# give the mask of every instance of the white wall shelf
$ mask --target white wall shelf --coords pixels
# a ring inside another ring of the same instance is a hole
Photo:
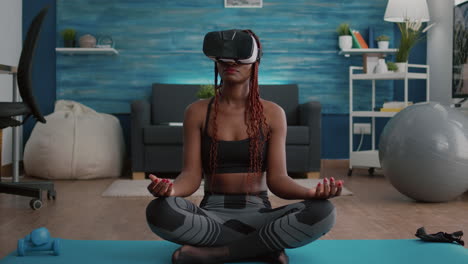
[[[368,167],[373,168],[380,168],[380,163],[378,155],[378,150],[367,150],[365,151],[357,151],[353,153],[354,154],[350,156],[350,163],[355,164],[365,164],[367,168]]]
[[[339,55],[343,55],[346,57],[350,57],[351,55],[355,55],[374,54],[383,54],[383,55],[396,53],[399,50],[397,49],[380,49],[374,48],[370,49],[360,49],[354,48],[356,49],[344,49],[339,51],[338,53]]]
[[[376,111],[375,111],[355,111],[351,113],[352,117],[393,117],[397,112]]]
[[[404,80],[405,78],[410,79],[427,79],[427,74],[425,73],[408,73],[394,72],[390,72],[392,73],[374,74],[364,74],[366,73],[358,74],[354,74],[351,76],[352,80]]]
[[[112,48],[56,48],[56,52],[58,53],[72,55],[118,55],[119,53],[116,49]]]

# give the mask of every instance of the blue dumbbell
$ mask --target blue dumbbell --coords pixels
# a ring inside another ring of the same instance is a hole
[[[17,250],[18,256],[24,256],[27,251],[53,251],[54,256],[58,256],[60,253],[60,238],[51,238],[49,232],[46,227],[42,227],[34,230],[23,239],[18,240],[18,246]]]

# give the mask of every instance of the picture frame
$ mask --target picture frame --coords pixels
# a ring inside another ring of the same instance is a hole
[[[378,63],[379,58],[383,58],[381,54],[376,54],[370,53],[372,54],[364,54],[363,57],[363,69],[364,73],[369,74],[375,73],[374,72],[374,70]]]
[[[227,8],[262,8],[263,6],[263,0],[224,0],[224,7]]]

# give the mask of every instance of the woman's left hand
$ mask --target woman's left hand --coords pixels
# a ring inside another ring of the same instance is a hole
[[[312,195],[312,199],[327,199],[342,195],[341,194],[341,193],[343,185],[343,181],[341,180],[336,181],[332,176],[329,181],[328,178],[323,178],[323,182],[319,182],[315,188],[316,189],[310,189],[310,191]]]

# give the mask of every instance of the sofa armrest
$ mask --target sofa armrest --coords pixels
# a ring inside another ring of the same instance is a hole
[[[309,126],[309,156],[310,160],[309,165],[309,171],[320,171],[321,149],[321,106],[320,102],[316,101],[310,101],[299,105],[299,119],[300,125]]]
[[[138,100],[131,103],[131,157],[132,171],[137,172],[144,172],[144,154],[143,131],[143,127],[149,126],[151,121],[151,109],[149,102],[142,100]]]

